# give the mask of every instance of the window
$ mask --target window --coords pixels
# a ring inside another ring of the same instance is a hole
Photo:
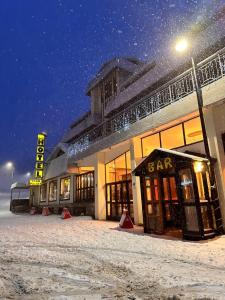
[[[147,156],[155,149],[160,147],[160,138],[159,133],[152,135],[142,139],[142,145],[143,153],[143,157]]]
[[[101,93],[101,100],[104,104],[105,108],[107,106],[110,101],[114,98],[117,93],[117,79],[116,70],[114,70],[105,78],[100,87]]]
[[[45,202],[47,199],[47,184],[43,184],[42,186],[41,184],[40,191],[40,200],[41,202]]]
[[[162,148],[169,149],[176,148],[184,145],[184,139],[182,125],[181,123],[180,125],[178,125],[168,129],[161,132],[161,136]]]
[[[62,178],[60,181],[60,200],[69,200],[70,198],[70,177],[65,177],[67,178]]]
[[[184,123],[184,127],[185,133],[186,144],[189,144],[201,141],[202,140],[203,140],[201,124],[200,119],[201,118],[197,117]]]
[[[57,199],[57,180],[53,180],[55,181],[51,181],[49,184],[49,201],[56,201]]]
[[[127,156],[123,155],[115,159],[115,164],[116,176],[116,180],[114,181],[121,181],[126,180],[127,169],[126,168],[126,157]]]
[[[105,168],[106,172],[106,183],[118,182],[121,181],[130,180],[131,178],[131,166],[130,157],[130,153],[129,151],[121,155],[112,161],[106,164]]]
[[[90,202],[94,202],[94,172],[92,171],[90,172],[84,173],[76,176],[76,182],[75,180],[76,188],[76,201],[80,202],[83,201]]]
[[[147,156],[155,149],[161,147],[167,149],[172,149],[180,147],[194,143],[199,142],[203,140],[200,118],[197,117],[179,124],[170,128],[161,131],[161,132],[145,137],[141,139],[142,147],[142,152],[143,158]]]

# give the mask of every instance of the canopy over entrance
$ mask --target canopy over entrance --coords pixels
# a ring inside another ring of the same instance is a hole
[[[132,173],[136,176],[140,176],[142,199],[143,216],[145,232],[151,232],[161,234],[169,232],[177,232],[185,238],[190,239],[201,239],[211,237],[215,235],[215,224],[211,202],[210,187],[208,169],[208,160],[203,157],[166,149],[156,148],[147,158],[146,157]]]

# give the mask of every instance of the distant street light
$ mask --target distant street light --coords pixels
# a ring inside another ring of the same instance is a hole
[[[13,162],[10,161],[5,164],[6,169],[12,172],[11,175],[11,176],[13,180],[14,174],[14,166]]]
[[[25,176],[28,178],[32,175],[31,174],[30,172],[27,172]]]
[[[203,137],[203,141],[205,149],[206,156],[209,162],[209,172],[211,192],[211,199],[215,209],[214,209],[216,217],[217,229],[221,230],[222,232],[223,228],[220,210],[216,209],[219,207],[219,202],[216,184],[214,167],[214,163],[210,153],[209,146],[204,118],[203,109],[203,99],[201,86],[198,69],[193,57],[190,55],[191,62],[192,66],[193,79],[194,83],[194,88],[196,92],[198,107],[199,114],[202,130]],[[187,39],[183,38],[181,38],[177,40],[175,47],[176,51],[180,53],[185,52],[189,47],[190,49],[190,44]]]

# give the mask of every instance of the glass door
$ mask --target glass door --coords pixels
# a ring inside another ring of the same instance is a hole
[[[147,176],[143,178],[142,185],[143,193],[142,197],[144,197],[144,203],[145,207],[144,211],[145,215],[145,231],[151,233],[151,232],[156,233],[163,233],[164,229],[163,219],[162,204],[160,197],[160,182],[158,177],[151,177]]]
[[[165,228],[181,228],[181,208],[177,193],[177,188],[176,181],[174,176],[170,175],[162,178],[162,200],[163,212],[164,222]]]
[[[132,186],[132,182],[133,181],[129,180],[127,181],[123,181],[110,183],[106,184],[106,190],[107,212],[107,219],[111,220],[115,220],[119,221],[125,208],[129,210],[128,211],[132,219],[133,219],[133,205]]]
[[[200,234],[199,213],[197,209],[195,193],[194,189],[193,178],[192,173],[190,168],[186,168],[179,171],[180,183],[181,190],[182,194],[183,206],[185,218],[184,235],[198,235]]]

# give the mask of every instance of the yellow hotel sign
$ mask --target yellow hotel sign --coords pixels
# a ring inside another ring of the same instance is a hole
[[[37,185],[41,185],[43,176],[44,164],[44,157],[45,143],[46,135],[42,133],[40,134],[38,134],[37,144],[36,157],[35,172],[34,177],[35,178],[30,180],[30,185],[36,186]]]

